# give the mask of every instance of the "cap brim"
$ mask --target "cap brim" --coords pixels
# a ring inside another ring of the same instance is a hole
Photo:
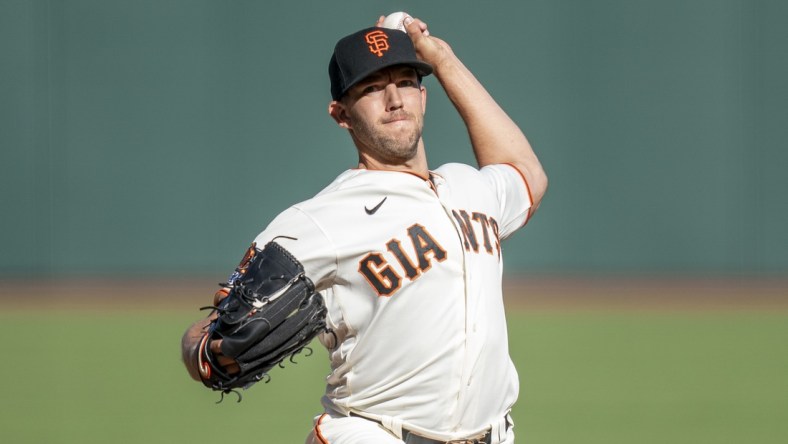
[[[419,75],[423,77],[432,74],[433,70],[432,66],[419,60],[405,61],[392,61],[392,63],[383,64],[376,66],[373,68],[362,72],[349,82],[347,86],[341,91],[341,95],[343,96],[355,85],[374,73],[383,69],[393,66],[398,66],[402,65],[411,67],[415,69]]]

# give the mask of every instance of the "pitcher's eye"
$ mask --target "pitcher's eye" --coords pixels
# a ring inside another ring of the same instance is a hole
[[[383,90],[383,86],[379,84],[372,84],[368,85],[362,89],[362,94],[366,95],[369,94],[377,92]]]

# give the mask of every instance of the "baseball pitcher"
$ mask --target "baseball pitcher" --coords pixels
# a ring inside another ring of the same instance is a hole
[[[534,213],[547,189],[547,178],[526,137],[443,40],[430,34],[424,21],[407,16],[401,30],[382,27],[383,16],[375,26],[352,33],[337,42],[328,67],[332,98],[327,111],[339,127],[347,131],[358,153],[358,165],[343,172],[317,195],[282,212],[258,235],[226,285],[216,295],[210,316],[190,326],[183,338],[183,358],[191,377],[222,393],[249,386],[266,377],[268,370],[317,338],[329,350],[330,370],[320,412],[306,441],[311,444],[353,444],[514,443],[514,428],[509,413],[518,396],[518,376],[509,356],[502,290],[502,241],[524,226]],[[422,133],[427,94],[421,78],[434,74],[466,126],[478,165],[447,164],[430,169]]]

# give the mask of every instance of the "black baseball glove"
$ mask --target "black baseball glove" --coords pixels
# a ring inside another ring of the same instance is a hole
[[[225,296],[215,308],[217,314],[198,346],[198,368],[203,384],[210,388],[227,393],[237,388],[247,388],[266,377],[271,368],[304,349],[319,332],[326,331],[326,309],[321,294],[315,293],[313,283],[305,274],[302,264],[279,244],[272,241],[259,251],[253,243],[230,280],[217,295]],[[232,364],[227,365],[228,357]]]

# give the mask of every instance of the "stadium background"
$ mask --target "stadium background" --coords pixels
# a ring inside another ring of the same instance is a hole
[[[504,245],[513,351],[524,389],[514,417],[525,442],[784,442],[788,437],[788,362],[785,357],[788,255],[787,101],[788,3],[768,0],[602,1],[560,0],[481,2],[349,1],[339,2],[0,0],[0,252],[0,332],[7,342],[0,406],[0,429],[15,442],[165,442],[259,436],[261,441],[300,442],[318,405],[326,363],[318,355],[277,374],[274,383],[249,391],[243,404],[212,405],[213,397],[187,381],[177,358],[178,337],[255,236],[276,213],[316,192],[356,160],[348,138],[326,115],[329,98],[326,66],[335,40],[386,13],[405,9],[426,20],[435,36],[444,37],[529,136],[551,178],[551,187],[536,219]],[[464,128],[434,79],[430,78],[426,136],[430,164],[473,161]],[[227,429],[205,430],[210,421],[225,421]],[[260,426],[245,430],[243,422],[256,420]]]

